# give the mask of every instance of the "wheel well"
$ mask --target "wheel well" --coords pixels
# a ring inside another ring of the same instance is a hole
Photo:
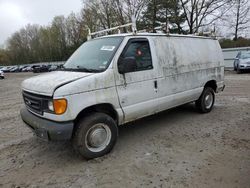
[[[84,109],[78,114],[75,120],[75,124],[77,124],[77,123],[80,119],[84,117],[88,114],[95,112],[101,112],[106,114],[110,116],[114,119],[117,124],[118,122],[118,115],[117,113],[111,104],[109,104],[103,103],[105,104],[100,104],[91,106]]]
[[[209,87],[213,89],[215,93],[217,89],[217,85],[215,80],[210,80],[212,81],[209,81],[205,84],[204,88]]]

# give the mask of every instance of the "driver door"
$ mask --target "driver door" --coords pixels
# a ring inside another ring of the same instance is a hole
[[[121,107],[124,113],[124,122],[128,122],[155,113],[157,110],[158,103],[157,102],[157,90],[158,90],[156,66],[153,61],[151,52],[150,43],[147,38],[138,38],[134,39],[129,39],[124,49],[120,55],[118,61],[120,61],[124,58],[128,57],[131,58],[135,58],[136,62],[136,68],[131,72],[123,74],[119,74],[119,70],[117,70],[116,76],[116,83],[117,91]]]

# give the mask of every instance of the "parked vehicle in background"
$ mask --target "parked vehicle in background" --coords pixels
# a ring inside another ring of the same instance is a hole
[[[32,68],[33,73],[39,73],[40,71],[40,65],[33,65]]]
[[[29,66],[26,65],[23,65],[19,66],[19,72],[25,72],[23,70],[27,67]]]
[[[10,70],[9,72],[20,72],[20,70],[18,66],[13,66]]]
[[[49,66],[47,65],[36,65],[32,67],[33,69],[33,73],[35,73],[48,72],[49,70]]]
[[[63,64],[58,65],[60,64],[55,65],[51,64],[42,64],[44,65],[38,64],[34,64],[36,65],[21,65],[5,66],[0,66],[0,70],[2,70],[4,72],[31,72],[33,71],[34,73],[47,72],[54,71],[60,69],[60,68],[62,65]]]
[[[2,79],[6,78],[4,76],[4,73],[1,69],[0,72],[0,78]]]
[[[24,68],[23,67],[22,72],[32,72],[33,70],[32,66],[28,66]]]
[[[238,53],[235,59],[234,64],[234,70],[238,72],[236,73],[240,73],[244,70],[250,70],[250,51],[242,51]]]
[[[8,67],[5,67],[1,70],[4,72],[10,72],[10,70],[14,67],[10,66],[6,66]]]
[[[26,107],[22,108],[20,113],[23,120],[39,137],[48,140],[63,140],[72,139],[74,149],[87,159],[99,157],[111,151],[116,142],[118,134],[118,126],[158,112],[191,102],[195,102],[197,109],[202,113],[207,113],[212,110],[216,93],[224,90],[224,62],[221,49],[217,40],[212,38],[192,36],[143,33],[145,34],[121,34],[102,37],[86,42],[74,53],[64,65],[62,70],[37,76],[26,80],[22,84],[22,93]]]
[[[51,66],[48,71],[51,72],[51,71],[55,71],[60,68],[58,67],[60,66],[55,65],[51,65]]]

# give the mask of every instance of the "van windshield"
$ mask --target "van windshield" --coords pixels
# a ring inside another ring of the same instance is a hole
[[[92,72],[101,72],[107,69],[116,51],[123,39],[123,37],[108,37],[110,38],[105,38],[95,39],[86,42],[79,47],[68,60],[64,65],[63,68],[65,70],[75,71]]]

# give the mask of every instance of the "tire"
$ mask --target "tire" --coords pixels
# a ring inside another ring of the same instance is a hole
[[[118,130],[117,126],[115,122],[109,115],[102,113],[93,113],[79,121],[78,125],[77,123],[77,128],[74,133],[73,140],[73,146],[77,153],[81,155],[86,159],[91,159],[95,158],[100,157],[110,152],[113,148],[116,142],[118,135]]]
[[[205,87],[200,97],[195,103],[198,110],[202,113],[207,113],[211,111],[213,107],[215,101],[215,97],[214,90],[212,88],[208,87]]]
[[[237,66],[237,74],[240,74],[242,72],[240,68]]]

